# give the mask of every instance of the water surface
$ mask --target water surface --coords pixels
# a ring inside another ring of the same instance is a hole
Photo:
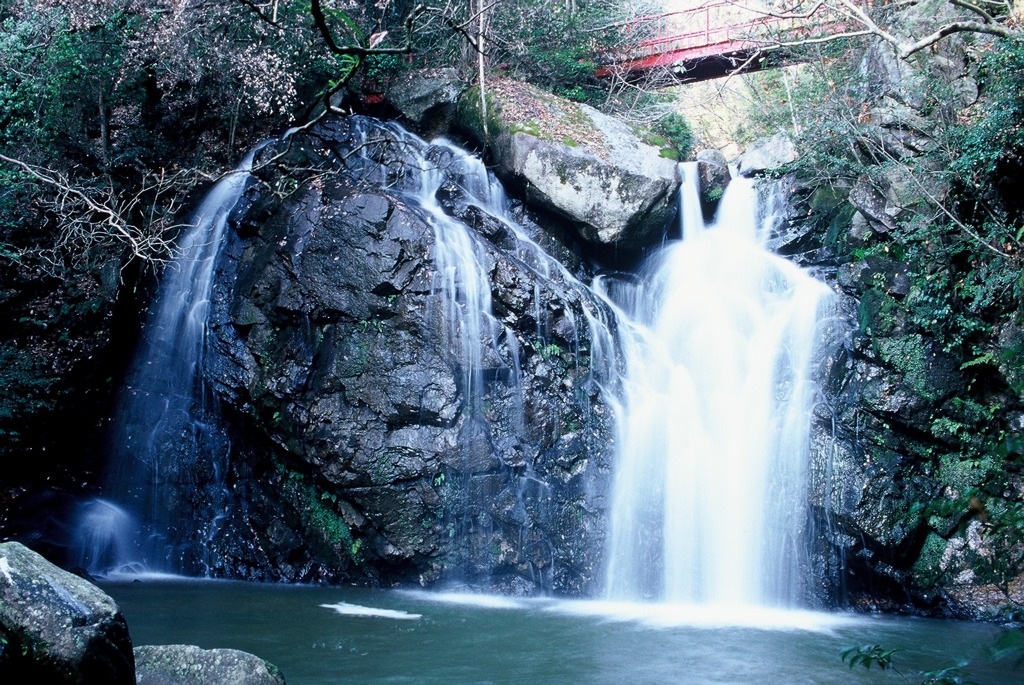
[[[103,584],[126,615],[135,645],[190,643],[206,648],[235,648],[256,654],[279,666],[290,685],[415,683],[420,684],[661,684],[665,683],[794,685],[798,684],[905,683],[896,674],[847,668],[838,655],[849,644],[876,644],[906,650],[896,655],[897,663],[912,680],[919,670],[931,670],[970,658],[969,672],[978,685],[1003,685],[1024,682],[1024,672],[1013,669],[1013,662],[993,662],[985,656],[1001,629],[992,625],[905,618],[803,613],[769,613],[751,616],[716,616],[714,610],[688,612],[678,607],[576,601],[520,600],[510,598],[208,581],[145,580]]]

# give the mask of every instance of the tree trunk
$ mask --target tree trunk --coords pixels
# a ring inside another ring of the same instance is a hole
[[[478,76],[480,95],[480,99],[481,121],[485,144],[489,138],[489,134],[487,122],[488,117],[486,93],[486,83],[485,74],[486,70],[485,49],[485,40],[486,26],[484,0],[478,0],[478,10],[479,14],[477,24],[478,29],[476,41],[477,45],[477,54]]]
[[[100,131],[100,154],[102,163],[105,170],[109,168],[109,156],[108,152],[109,138],[109,124],[105,99],[105,95],[102,87],[100,87],[98,98],[98,111]]]

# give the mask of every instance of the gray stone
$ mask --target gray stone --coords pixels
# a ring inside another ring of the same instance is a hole
[[[728,173],[728,162],[726,157],[720,150],[714,149],[704,149],[697,152],[695,156],[695,160],[700,163],[706,164],[715,167],[724,168]]]
[[[920,110],[925,105],[925,81],[921,71],[905,60],[900,59],[896,48],[886,41],[873,41],[865,52],[859,68],[861,76],[865,83],[869,83],[875,97],[887,96],[916,110]]]
[[[128,627],[115,602],[98,588],[81,578],[56,567],[41,556],[17,542],[0,543],[0,650],[0,672],[18,672],[22,682],[55,683],[103,683],[131,685],[135,683],[134,661]]]
[[[615,244],[636,249],[652,241],[664,228],[671,215],[671,197],[678,183],[675,163],[659,156],[658,150],[643,144],[623,126],[618,137],[609,136],[607,140],[613,151],[607,159],[596,156],[592,152],[519,132],[497,138],[495,152],[502,175],[524,185],[527,199],[539,206],[562,215],[579,225],[582,236],[592,242],[609,245]],[[594,110],[594,119],[605,117]]]
[[[465,86],[458,76],[457,70],[450,68],[413,70],[403,73],[390,83],[385,94],[386,100],[419,130],[428,136],[446,131],[454,115],[457,101]]]
[[[508,184],[521,189],[529,204],[568,219],[586,241],[638,250],[658,240],[675,210],[674,199],[679,182],[676,162],[663,156],[661,150],[646,143],[631,127],[586,105],[567,101],[525,84],[499,80],[489,88],[488,132],[484,132],[479,110],[479,92],[471,90],[462,96],[459,106],[460,125],[480,141],[487,140],[496,164],[496,173]]]
[[[700,182],[701,200],[707,214],[713,212],[731,179],[731,174],[725,155],[718,150],[708,149],[699,151],[696,155]]]
[[[875,233],[871,227],[866,217],[857,210],[851,219],[850,228],[848,234],[848,241],[851,246],[862,246],[868,244]]]
[[[189,645],[166,645],[162,646],[141,646],[134,649],[138,685],[285,685],[285,678],[275,666],[249,653],[231,649],[205,649]]]
[[[796,146],[790,137],[784,133],[780,132],[769,138],[757,141],[750,146],[739,159],[738,166],[738,173],[743,176],[752,176],[779,168],[786,164],[796,161],[797,157]]]
[[[849,196],[850,203],[868,219],[875,230],[881,233],[886,233],[896,227],[894,220],[889,214],[885,196],[865,180],[858,180],[851,190]]]
[[[859,289],[876,288],[891,295],[898,297],[906,296],[910,292],[911,284],[909,273],[909,264],[873,256],[857,262],[849,262],[840,266],[837,272],[838,283],[843,287],[849,289]]]

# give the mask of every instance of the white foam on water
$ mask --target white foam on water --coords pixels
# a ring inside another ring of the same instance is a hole
[[[330,609],[341,615],[358,617],[379,618],[383,618],[397,620],[417,620],[422,618],[422,614],[416,614],[398,610],[369,607],[343,602],[331,604],[320,604],[319,607]]]
[[[539,611],[602,621],[639,623],[654,628],[679,628],[720,629],[743,628],[778,631],[792,630],[827,634],[839,628],[862,624],[869,619],[854,614],[751,606],[739,604],[704,604],[572,599],[559,600],[548,597],[513,597],[465,592],[400,591],[405,595],[419,600],[485,609]]]
[[[516,598],[498,595],[455,592],[434,592],[409,591],[404,593],[414,597],[417,599],[441,603],[468,606],[491,609],[525,609],[543,600],[524,598]]]
[[[736,605],[721,605],[570,600],[551,603],[546,607],[547,611],[574,616],[599,618],[614,621],[638,622],[656,628],[686,627],[708,629],[744,628],[767,630],[794,630],[819,633],[829,633],[838,628],[864,622],[864,618],[850,614],[830,613],[816,611],[779,609]]]

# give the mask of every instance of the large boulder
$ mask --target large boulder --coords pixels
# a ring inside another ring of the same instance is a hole
[[[428,137],[444,132],[448,129],[454,116],[459,95],[465,90],[465,84],[459,79],[457,70],[450,68],[422,69],[405,72],[390,82],[385,93],[385,99],[393,107],[422,134]]]
[[[528,202],[570,220],[588,242],[637,250],[660,238],[665,225],[675,211],[674,199],[679,183],[678,169],[670,153],[646,143],[631,127],[588,106],[564,100],[526,84],[498,78],[487,87],[487,131],[483,126],[479,88],[469,89],[459,101],[459,122],[474,136],[489,145],[496,164],[496,173],[506,182],[522,188]]]
[[[721,151],[714,149],[706,149],[698,152],[695,156],[697,162],[700,186],[700,198],[705,217],[711,217],[717,209],[726,187],[731,180],[731,174],[726,157]]]
[[[115,602],[98,588],[81,578],[56,567],[41,556],[18,542],[0,543],[0,675],[3,682],[16,682],[11,679],[16,673],[20,682],[47,683],[94,683],[135,685],[135,667],[128,627]]]
[[[285,678],[275,666],[249,653],[231,649],[205,649],[190,645],[165,645],[161,646],[139,646],[135,650],[137,685],[285,685]]]
[[[601,399],[597,353],[609,343],[591,339],[590,321],[610,317],[603,304],[519,232],[540,242],[554,240],[515,205],[495,214],[485,168],[445,144],[429,145],[390,124],[356,117],[325,119],[288,140],[288,150],[266,150],[275,165],[261,165],[222,264],[213,299],[206,373],[237,431],[233,494],[244,503],[225,522],[212,543],[216,574],[264,580],[432,584],[444,580],[479,583],[504,592],[553,591],[574,594],[595,590],[598,578],[610,443],[610,412]],[[479,268],[449,262],[457,255],[473,255]]]
[[[784,133],[780,132],[768,138],[759,140],[752,144],[741,157],[738,164],[738,173],[743,176],[753,176],[777,169],[797,160],[797,152],[795,144],[791,138]]]

